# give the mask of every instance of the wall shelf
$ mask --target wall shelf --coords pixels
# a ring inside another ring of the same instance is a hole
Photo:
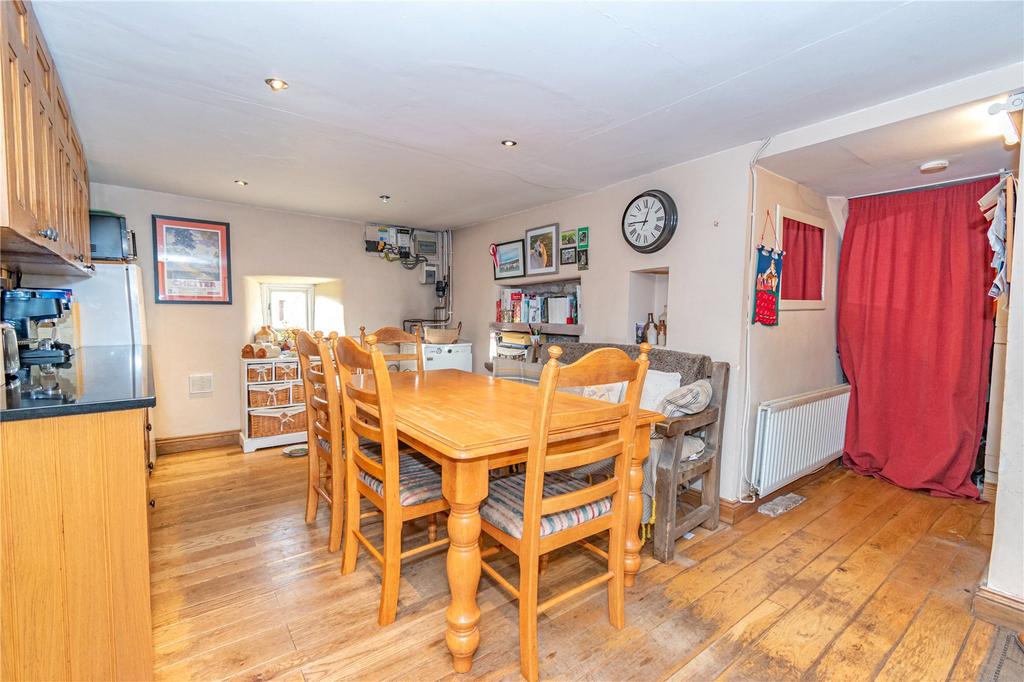
[[[560,335],[569,336],[582,336],[584,331],[584,326],[579,324],[535,323],[505,323],[491,322],[489,326],[492,331],[497,331],[526,333],[530,333],[534,330],[542,334]]]

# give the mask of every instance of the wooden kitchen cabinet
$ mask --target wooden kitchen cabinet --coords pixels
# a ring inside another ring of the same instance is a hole
[[[4,541],[0,557],[0,613],[2,617],[0,680],[145,680],[153,678],[153,658],[148,545],[147,447],[146,408],[119,411],[0,422],[0,528]]]
[[[4,49],[2,117],[3,141],[0,152],[6,173],[6,182],[0,182],[0,229],[3,242],[3,262],[24,272],[89,274],[90,256],[89,231],[89,188],[86,159],[57,72],[30,4],[19,0],[7,0],[0,4],[0,44]]]

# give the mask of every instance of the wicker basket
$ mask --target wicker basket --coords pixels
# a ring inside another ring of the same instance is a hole
[[[274,373],[274,381],[293,381],[299,379],[298,367],[298,363],[294,362],[284,362],[275,364]]]
[[[249,413],[249,433],[251,438],[260,438],[304,431],[306,428],[305,407],[301,406],[287,408],[254,410]]]
[[[247,390],[249,407],[263,407],[284,406],[292,402],[291,397],[290,384],[261,384],[259,385],[250,385]]]
[[[305,401],[304,389],[304,385],[301,381],[291,384],[291,403],[301,403]]]
[[[251,363],[247,365],[247,380],[250,382],[261,382],[274,381],[274,367],[272,363]]]
[[[425,342],[431,344],[448,344],[455,343],[459,338],[461,331],[461,321],[456,329],[447,328],[429,327],[424,327],[423,333]]]

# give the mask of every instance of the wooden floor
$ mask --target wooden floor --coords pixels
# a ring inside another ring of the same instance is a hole
[[[541,673],[544,678],[606,680],[816,679],[975,680],[995,628],[970,616],[970,596],[986,565],[992,530],[992,507],[912,493],[838,469],[801,489],[808,501],[775,520],[755,513],[735,526],[680,542],[676,563],[659,564],[646,552],[636,586],[627,591],[627,627],[617,632],[607,622],[604,591],[563,604],[540,618]],[[158,678],[172,680],[454,679],[444,642],[446,592],[443,551],[410,559],[404,566],[397,623],[381,629],[376,624],[380,569],[364,552],[354,575],[339,574],[340,555],[327,553],[327,517],[324,509],[312,528],[303,522],[305,459],[287,459],[275,449],[244,455],[234,448],[161,456],[151,483],[157,505],[151,520],[152,597]],[[518,679],[516,605],[485,575],[480,585],[481,643],[470,678]],[[542,580],[542,597],[601,570],[587,551],[564,550],[554,555]],[[423,527],[407,531],[406,548],[424,540]]]

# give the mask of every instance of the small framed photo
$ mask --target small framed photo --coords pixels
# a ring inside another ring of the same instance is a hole
[[[589,248],[589,226],[578,227],[576,231],[576,240],[577,248],[581,250],[585,250]]]
[[[525,275],[525,260],[524,241],[520,239],[494,245],[495,252],[493,257],[494,265],[494,279],[497,280],[510,278],[521,277]]]
[[[153,215],[154,270],[156,303],[215,304],[231,305],[232,301],[229,223],[177,217]]]
[[[560,249],[560,265],[566,265],[575,264],[577,261],[577,250],[574,245],[571,247],[564,247]]]
[[[577,234],[575,229],[560,233],[560,243],[562,248],[571,247],[576,247],[577,241]]]
[[[559,242],[559,226],[557,223],[526,230],[526,275],[537,275],[557,273],[559,265],[556,259],[556,252]]]
[[[589,269],[589,250],[581,250],[577,249],[577,268],[581,271]]]

